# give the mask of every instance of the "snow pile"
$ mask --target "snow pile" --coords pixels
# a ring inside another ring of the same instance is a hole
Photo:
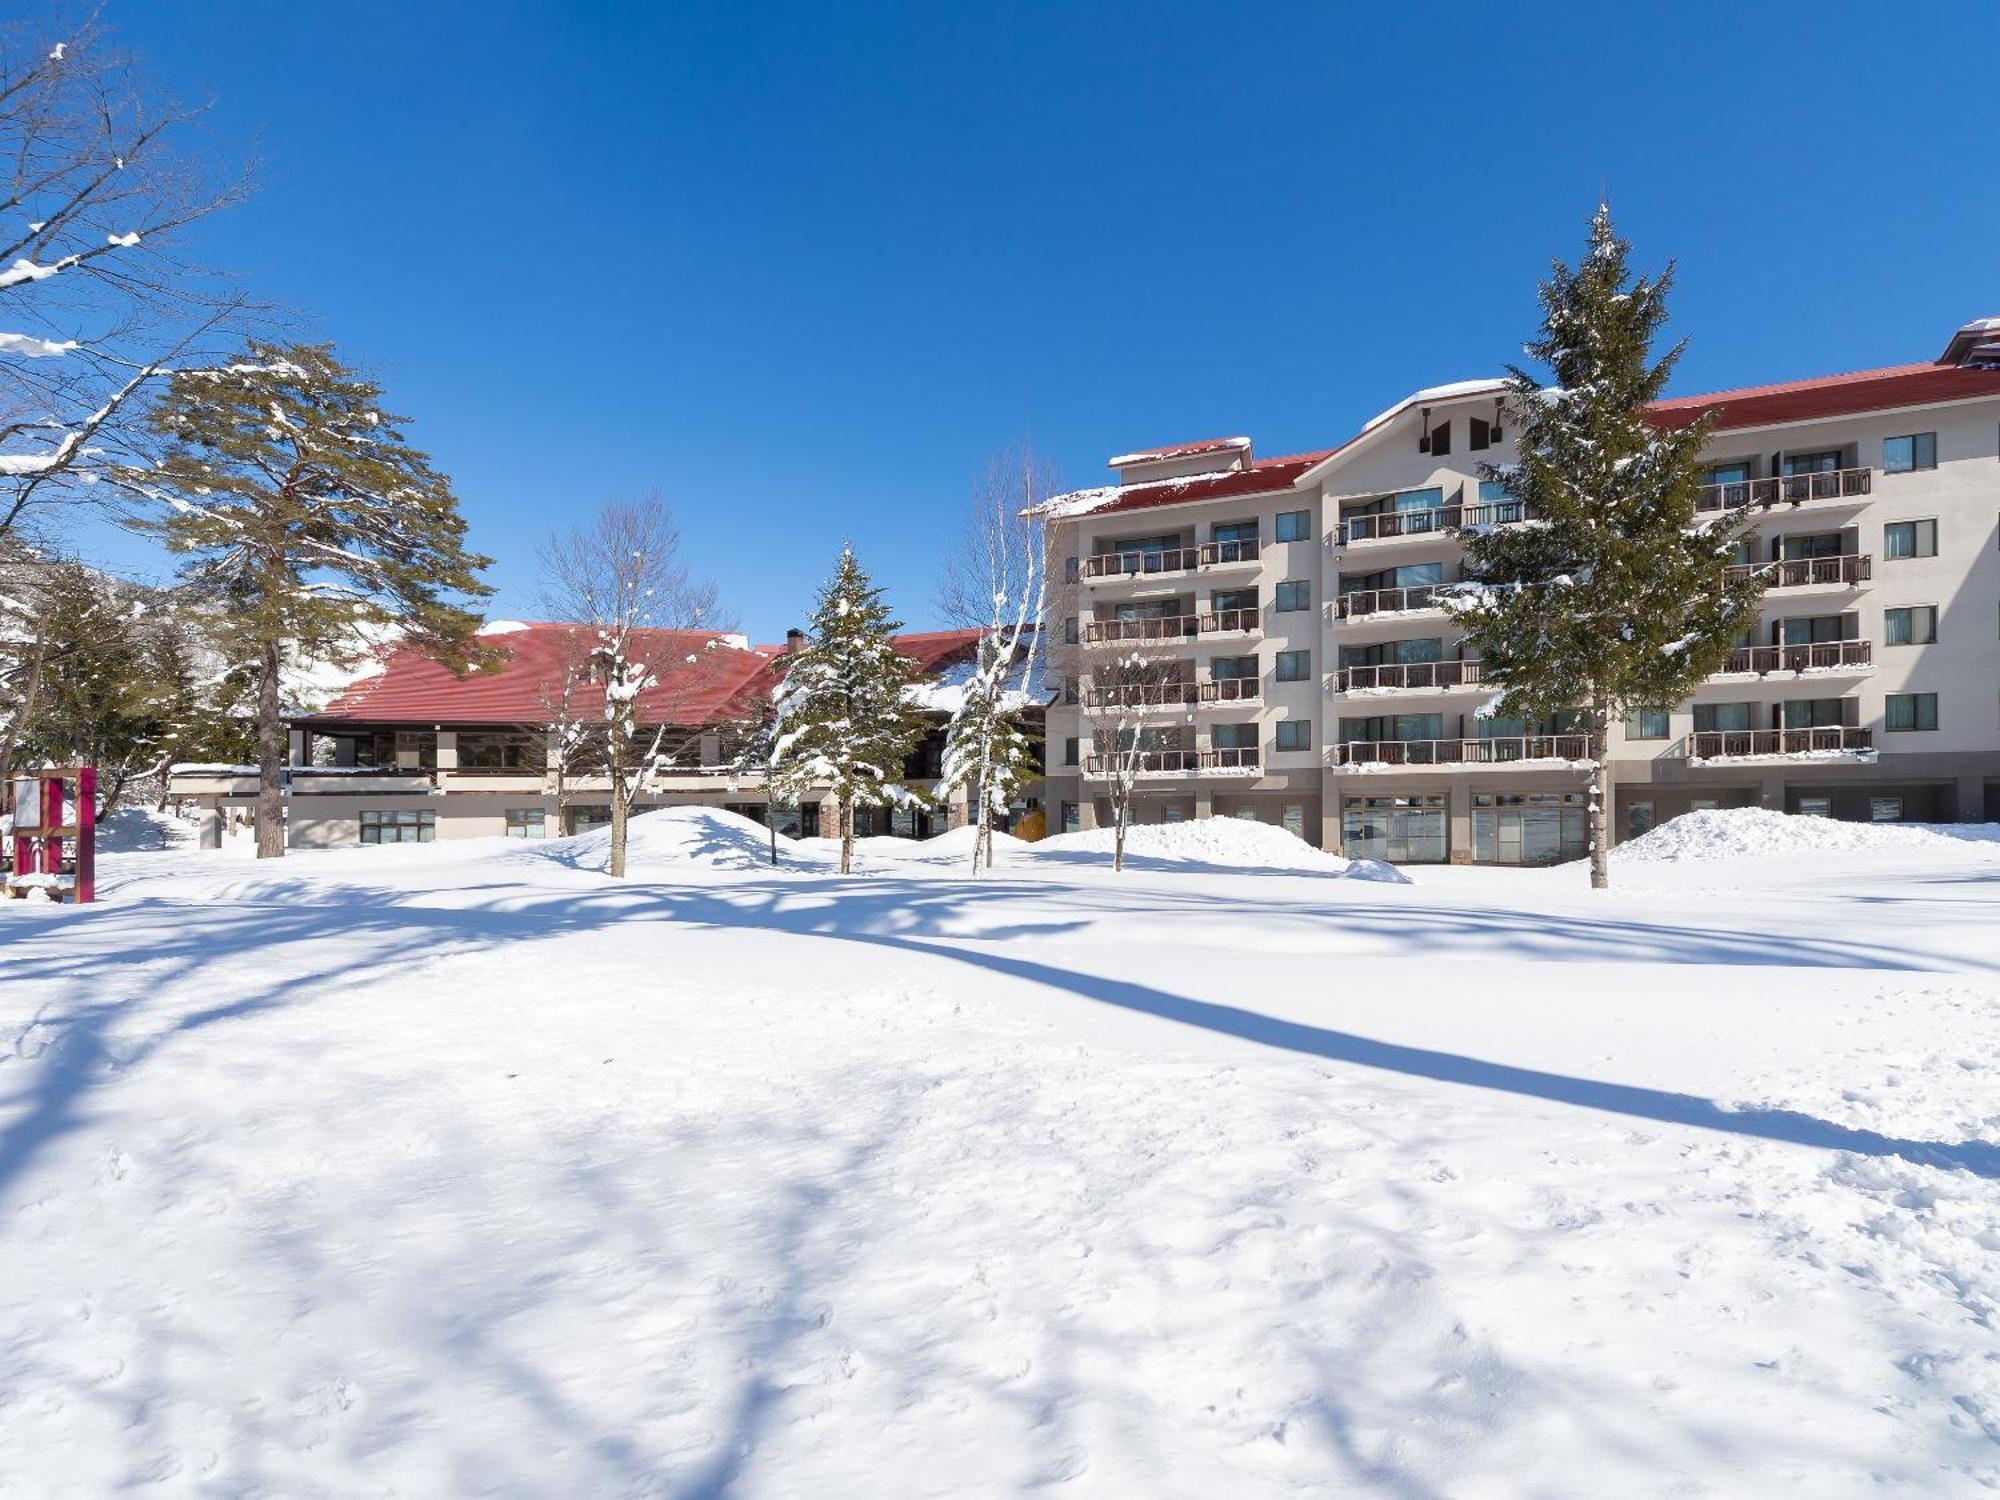
[[[1128,827],[1125,839],[1126,865],[1141,868],[1203,868],[1228,871],[1259,870],[1321,874],[1408,884],[1410,879],[1399,870],[1378,861],[1352,861],[1315,849],[1280,826],[1243,819],[1213,817],[1186,822]],[[1039,860],[1076,863],[1109,862],[1116,848],[1115,830],[1103,828],[1051,836],[1032,846],[1032,856]]]
[[[764,824],[718,807],[670,807],[637,814],[628,822],[627,867],[629,876],[640,877],[677,869],[770,870],[771,835]],[[610,832],[608,827],[528,847],[530,853],[585,869],[604,869],[609,858]],[[813,845],[778,836],[779,868],[817,867],[826,863],[826,855]]]
[[[1967,843],[2000,843],[2000,824],[1948,825],[1843,822],[1827,818],[1795,816],[1759,808],[1699,810],[1673,819],[1616,849],[1613,857],[1626,861],[1663,862],[1832,853],[1904,855],[1960,849]]]

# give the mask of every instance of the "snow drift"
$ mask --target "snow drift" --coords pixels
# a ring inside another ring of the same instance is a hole
[[[1616,848],[1614,858],[1641,863],[1834,853],[1906,855],[1963,848],[1966,843],[2000,844],[2000,824],[1941,825],[1906,823],[1860,823],[1785,814],[1760,808],[1700,810],[1677,817]]]
[[[771,835],[766,826],[740,814],[710,807],[669,807],[636,814],[628,822],[627,875],[638,876],[692,868],[722,870],[770,870]],[[530,853],[586,869],[605,869],[609,859],[610,831],[607,827],[533,846]],[[824,867],[828,856],[814,841],[804,843],[779,835],[779,868]]]
[[[1307,873],[1408,884],[1409,877],[1393,866],[1370,860],[1353,861],[1318,850],[1279,826],[1242,819],[1213,817],[1183,823],[1133,826],[1126,830],[1126,864],[1130,868]],[[1095,829],[1049,837],[1032,846],[1036,860],[1069,863],[1107,863],[1114,856],[1115,830]]]

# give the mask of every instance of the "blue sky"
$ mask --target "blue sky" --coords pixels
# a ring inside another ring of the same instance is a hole
[[[934,575],[988,454],[1029,440],[1075,485],[1101,482],[1105,456],[1132,447],[1243,431],[1265,455],[1329,445],[1411,388],[1495,372],[1534,327],[1534,283],[1552,254],[1573,255],[1601,186],[1644,265],[1678,257],[1677,330],[1693,340],[1676,389],[1698,390],[1932,357],[1965,318],[2000,313],[1999,125],[1967,62],[2000,50],[2000,8],[1807,5],[1542,6],[631,5],[111,0],[109,18],[180,93],[216,97],[205,132],[216,151],[256,153],[260,192],[211,226],[200,248],[376,374],[457,486],[477,546],[494,556],[495,616],[534,613],[536,545],[554,525],[656,486],[680,513],[692,557],[760,640],[801,619],[842,540],[851,540],[912,627],[935,624]],[[127,541],[118,560],[158,570],[158,557]]]

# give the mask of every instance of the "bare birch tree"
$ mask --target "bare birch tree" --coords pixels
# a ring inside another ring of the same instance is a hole
[[[945,561],[939,597],[941,611],[951,623],[983,632],[971,675],[949,724],[939,798],[963,788],[975,828],[972,872],[993,868],[993,821],[1035,771],[1028,713],[1039,691],[1037,665],[1048,592],[1040,508],[1057,487],[1050,467],[1024,446],[1007,450],[993,459],[973,493],[960,546]]]
[[[1114,871],[1123,870],[1126,836],[1139,780],[1148,773],[1169,775],[1197,769],[1197,753],[1186,746],[1185,735],[1192,732],[1197,687],[1180,660],[1163,657],[1141,646],[1106,642],[1100,658],[1090,662],[1080,696],[1082,725],[1088,730],[1089,752],[1083,768],[1087,779],[1102,780],[1112,807],[1114,836]],[[1165,744],[1170,728],[1175,745]]]
[[[712,681],[714,651],[721,646],[717,590],[713,582],[697,578],[681,556],[681,531],[668,506],[655,494],[638,501],[608,503],[592,521],[551,538],[541,551],[545,605],[555,617],[582,625],[588,680],[602,691],[602,730],[580,740],[608,783],[611,824],[609,874],[625,875],[628,819],[636,799],[647,791],[663,759],[678,758],[705,728],[687,707],[701,700],[700,688]],[[686,632],[709,632],[704,641],[692,641]]]

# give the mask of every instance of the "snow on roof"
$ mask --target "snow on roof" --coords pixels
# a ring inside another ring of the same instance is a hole
[[[1051,498],[1035,508],[1033,512],[1055,520],[1099,512],[1131,510],[1214,499],[1280,492],[1291,489],[1303,474],[1337,450],[1329,449],[1259,460],[1243,468],[1080,490]]]
[[[1373,418],[1360,429],[1364,434],[1382,425],[1410,407],[1428,402],[1433,403],[1475,395],[1504,393],[1509,387],[1505,378],[1486,377],[1442,384],[1421,389],[1411,394]]]
[[[487,637],[520,632],[529,628],[526,622],[514,620],[495,620],[483,624],[476,633],[483,637]]]
[[[1245,435],[1171,445],[1113,456],[1108,461],[1108,467],[1120,468],[1138,464],[1195,456],[1207,453],[1248,450],[1252,440]]]

